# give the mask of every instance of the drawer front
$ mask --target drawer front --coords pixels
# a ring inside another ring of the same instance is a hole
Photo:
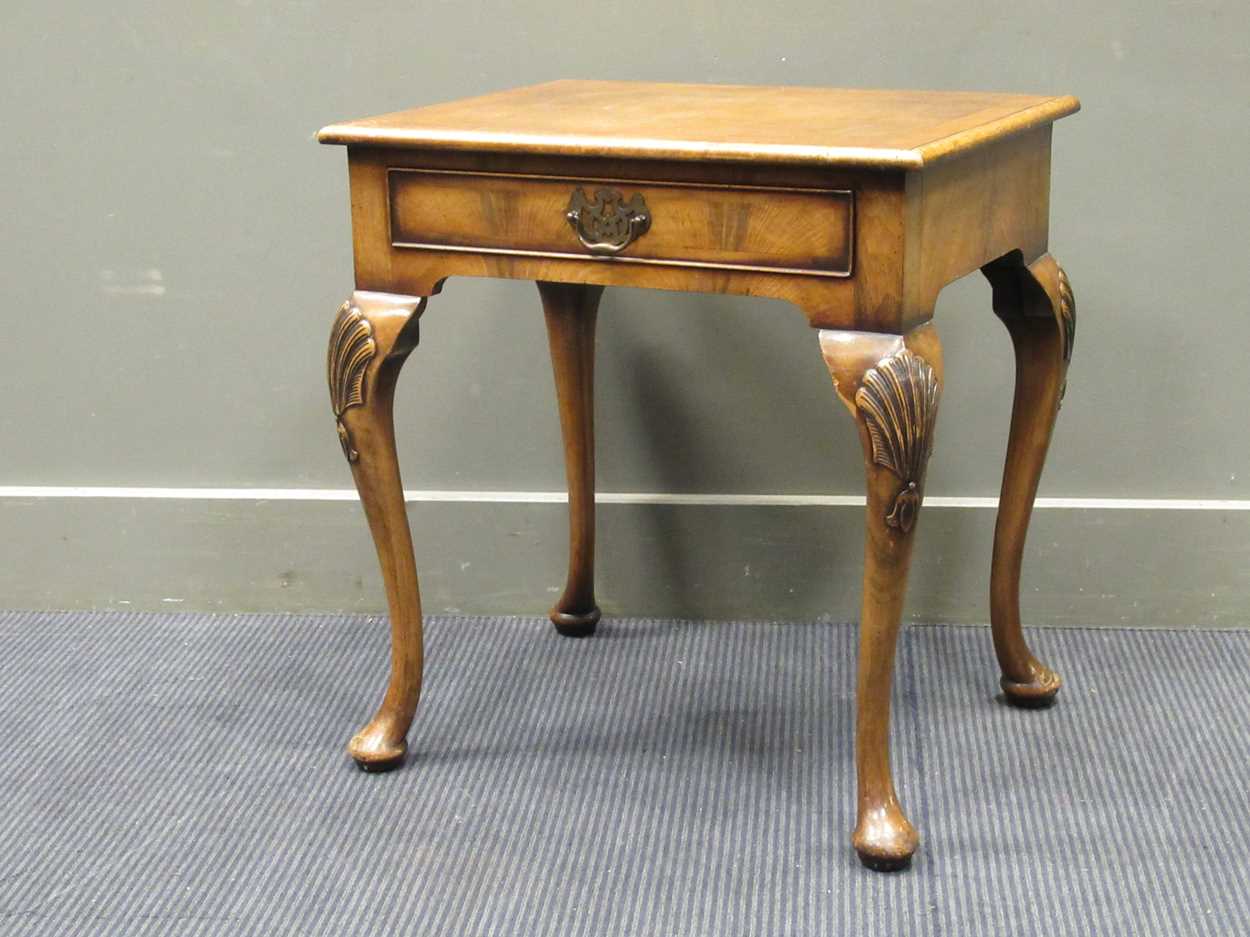
[[[564,258],[607,258],[614,262],[682,266],[834,277],[851,276],[854,234],[853,195],[849,190],[748,187],[393,168],[387,171],[391,243],[396,248]]]

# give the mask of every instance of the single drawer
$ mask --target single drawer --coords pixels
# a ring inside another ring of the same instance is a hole
[[[388,170],[390,238],[395,248],[565,258],[598,258],[612,262],[726,269],[832,277],[851,276],[854,234],[853,195],[849,190],[733,186],[396,168]]]

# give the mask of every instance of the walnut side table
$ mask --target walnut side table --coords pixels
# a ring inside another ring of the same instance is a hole
[[[561,81],[326,127],[318,139],[348,147],[356,288],[333,322],[327,373],[337,429],[375,540],[388,599],[392,633],[391,680],[377,714],[349,743],[350,755],[367,771],[399,765],[421,690],[423,617],[392,425],[392,395],[403,361],[417,344],[419,314],[450,275],[536,280],[546,318],[565,448],[571,539],[567,585],[550,616],[561,635],[588,636],[600,619],[594,596],[593,350],[597,305],[605,285],[767,296],[789,301],[809,318],[838,396],[857,422],[866,472],[867,528],[857,681],[856,753],[858,818],[851,842],[866,865],[880,870],[902,867],[919,841],[897,800],[889,764],[888,725],[893,661],[916,522],[943,378],[941,347],[931,319],[938,292],[950,282],[979,268],[992,283],[994,311],[1009,329],[1017,358],[1015,395],[992,561],[992,632],[1006,697],[1033,707],[1053,700],[1061,679],[1032,655],[1022,635],[1017,594],[1026,530],[1072,353],[1076,309],[1065,273],[1047,252],[1051,125],[1080,107],[1075,98],[1001,94]]]

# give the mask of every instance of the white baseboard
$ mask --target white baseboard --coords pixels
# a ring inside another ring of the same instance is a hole
[[[0,488],[0,523],[8,533],[0,557],[0,608],[218,609],[234,611],[385,610],[374,545],[352,489],[57,488]],[[859,615],[864,509],[858,496],[604,494],[598,515],[597,596],[607,615],[804,620],[822,616],[849,621]],[[1029,625],[1250,628],[1250,513],[1244,500],[1046,499],[1032,517],[1021,599]],[[424,608],[428,614],[542,614],[562,588],[569,537],[563,492],[411,491],[410,497]],[[993,508],[995,498],[934,497],[929,500],[914,554],[905,614],[910,622],[986,622],[995,511],[932,508],[938,506]]]
[[[260,501],[357,501],[355,489],[258,488],[59,486],[0,486],[0,498],[14,499],[57,498]],[[807,494],[798,495],[635,492],[599,492],[595,501],[604,504],[690,505],[707,506],[864,506],[864,496]],[[1153,499],[1149,498],[1043,497],[1035,500],[1036,509],[1250,511],[1250,499]],[[408,502],[441,502],[539,504],[567,502],[567,493],[563,491],[409,490],[404,491]],[[997,508],[997,497],[929,495],[924,505],[934,508]]]

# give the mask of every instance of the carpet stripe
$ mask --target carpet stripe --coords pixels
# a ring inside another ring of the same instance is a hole
[[[432,617],[427,623],[427,686],[404,770],[376,777],[355,770],[342,747],[369,716],[384,687],[388,634],[385,619],[340,616],[0,612],[0,935],[385,934],[594,937],[880,934],[1048,937],[1239,932],[1249,918],[1250,736],[1240,695],[1250,666],[1250,633],[1197,631],[1041,630],[1029,637],[1067,681],[1058,707],[1038,713],[1003,706],[986,628],[905,627],[899,644],[892,746],[900,795],[922,834],[922,849],[909,873],[882,877],[860,869],[848,845],[854,807],[853,720],[855,629],[844,624],[606,620],[593,640],[561,640],[544,619]]]

